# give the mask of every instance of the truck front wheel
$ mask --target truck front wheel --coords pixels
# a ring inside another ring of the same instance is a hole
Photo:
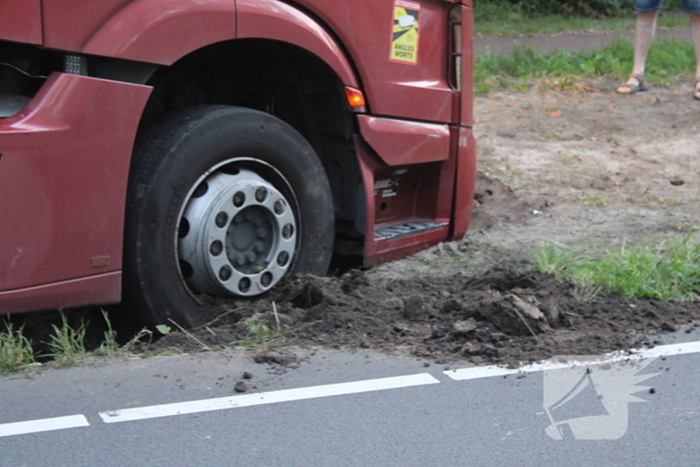
[[[202,295],[251,297],[265,293],[285,276],[292,273],[326,274],[330,260],[334,231],[333,207],[330,187],[321,163],[311,147],[297,131],[273,116],[249,109],[219,106],[204,106],[174,114],[139,137],[130,172],[126,217],[123,294],[125,308],[136,312],[150,324],[165,323],[170,318],[181,324],[191,324],[201,311]]]

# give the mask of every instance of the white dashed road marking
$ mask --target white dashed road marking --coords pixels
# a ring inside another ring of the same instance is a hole
[[[226,397],[100,412],[101,419],[106,423],[124,422],[253,406],[379,391],[435,384],[440,384],[439,380],[427,373],[419,374],[283,390]],[[563,363],[554,359],[513,369],[496,366],[475,367],[445,371],[444,374],[457,381],[462,381],[571,367],[572,363]],[[0,424],[0,437],[10,436],[90,426],[86,416],[76,415],[19,422]],[[633,359],[653,358],[696,353],[700,353],[700,341],[657,346],[651,349],[636,350],[631,353],[619,352],[608,354],[606,359],[595,360],[597,364]]]
[[[0,424],[0,437],[3,437],[26,434],[74,428],[91,426],[84,415],[73,415],[70,416],[42,419],[4,424]]]
[[[562,362],[554,360],[547,360],[538,363],[522,366],[518,368],[511,369],[500,366],[491,366],[475,367],[453,370],[443,371],[444,374],[457,381],[461,381],[478,379],[501,376],[568,368],[572,366],[573,362]],[[624,352],[615,352],[607,355],[606,359],[597,360],[595,364],[612,363],[618,361],[643,359],[696,353],[700,353],[700,342],[690,342],[688,343],[662,345],[649,349],[634,350],[630,353]]]
[[[441,383],[428,373],[413,375],[309,387],[210,399],[126,409],[102,412],[99,415],[105,423],[114,423],[212,411],[276,403],[369,392],[418,386]]]

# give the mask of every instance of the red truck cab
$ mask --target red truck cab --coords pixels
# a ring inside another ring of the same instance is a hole
[[[0,314],[120,302],[151,324],[173,319],[184,324],[196,316],[206,295],[250,297],[264,294],[284,277],[296,273],[326,274],[332,254],[362,256],[365,267],[399,258],[440,242],[461,237],[466,232],[472,204],[475,174],[475,145],[472,134],[472,0],[294,0],[4,0],[0,6]]]

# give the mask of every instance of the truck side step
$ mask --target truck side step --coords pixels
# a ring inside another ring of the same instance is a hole
[[[385,238],[388,240],[395,240],[404,237],[414,235],[443,228],[443,225],[427,221],[422,221],[420,222],[409,222],[391,225],[375,230],[374,237],[377,238]]]

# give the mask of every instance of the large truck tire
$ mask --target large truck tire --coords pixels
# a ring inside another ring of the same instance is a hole
[[[331,258],[334,234],[334,212],[330,186],[321,163],[309,143],[292,127],[271,115],[249,109],[223,106],[205,106],[186,110],[170,116],[139,137],[131,166],[127,200],[123,275],[123,307],[150,324],[166,323],[171,319],[182,325],[193,324],[201,313],[202,298],[206,296],[233,297],[254,297],[265,293],[287,275],[298,273],[326,274]]]

